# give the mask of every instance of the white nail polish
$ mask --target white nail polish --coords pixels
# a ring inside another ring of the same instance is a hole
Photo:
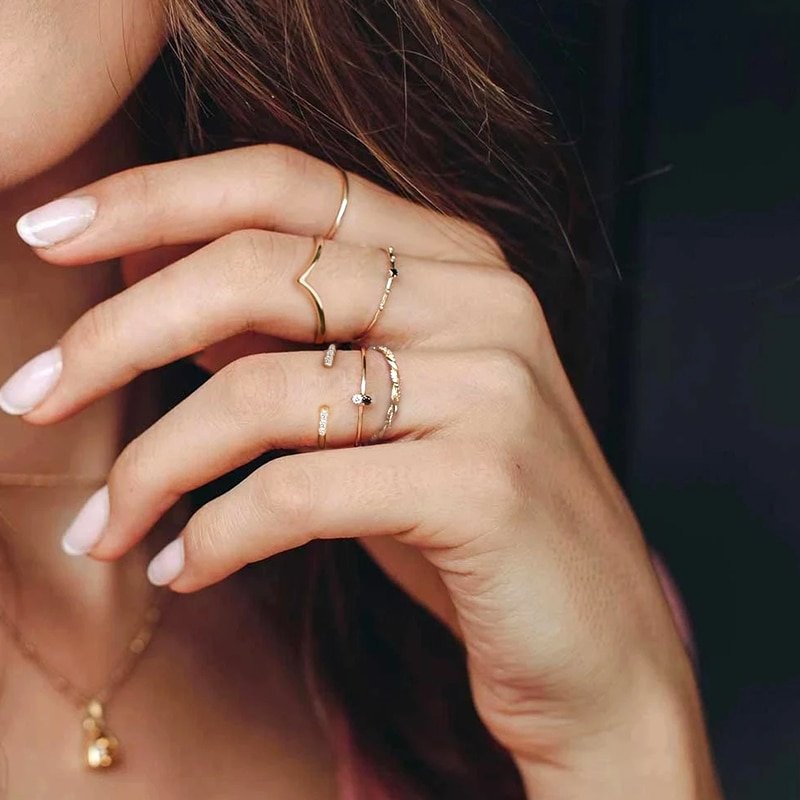
[[[76,516],[62,537],[62,548],[65,553],[75,556],[85,554],[90,551],[100,538],[107,524],[109,515],[109,495],[107,486],[103,486],[90,497]]]
[[[57,199],[25,214],[17,221],[16,228],[19,235],[25,242],[33,247],[47,247],[67,240],[86,230],[95,217],[97,209],[97,200],[90,196],[78,196]]]
[[[147,569],[147,576],[150,582],[157,586],[168,585],[183,571],[185,556],[183,539],[179,536],[162,549],[151,561]]]
[[[32,410],[48,395],[59,379],[63,365],[61,350],[58,346],[38,355],[19,368],[0,388],[0,408],[9,415],[22,415]]]

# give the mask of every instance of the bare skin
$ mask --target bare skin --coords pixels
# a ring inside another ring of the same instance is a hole
[[[6,795],[11,800],[50,800],[57,785],[60,798],[98,800],[112,796],[123,799],[168,798],[262,797],[267,786],[270,796],[283,800],[336,798],[332,757],[297,677],[295,666],[281,652],[280,641],[255,618],[249,598],[238,591],[234,580],[188,597],[178,598],[168,611],[163,627],[129,682],[122,687],[110,707],[109,720],[124,749],[122,761],[106,774],[89,773],[81,766],[79,717],[16,652],[3,650],[4,672],[2,746],[10,770]],[[85,674],[87,665],[54,622],[49,631],[41,619],[35,628],[48,644],[47,652]],[[121,645],[119,630],[113,640]]]
[[[137,167],[136,145],[116,112],[156,54],[163,35],[155,4],[102,0],[98,24],[54,0],[36,3],[39,24],[31,29],[20,0],[0,11],[3,52],[22,74],[10,74],[9,123],[0,144],[9,164],[0,205],[7,224],[18,214],[65,193],[70,197],[19,222],[29,253],[10,238],[1,243],[9,285],[8,328],[20,332],[3,343],[9,371],[41,350],[48,380],[24,367],[0,387],[0,404],[10,416],[6,468],[15,472],[95,470],[108,481],[71,524],[61,544],[75,557],[68,565],[54,542],[77,507],[77,497],[38,503],[9,498],[10,550],[25,567],[19,609],[31,636],[52,646],[53,658],[72,676],[108,667],[108,648],[143,606],[144,574],[180,595],[150,657],[117,700],[114,724],[136,743],[127,772],[117,772],[114,796],[140,796],[143,765],[156,797],[214,796],[220,792],[285,799],[333,796],[331,758],[297,678],[233,579],[238,569],[318,538],[358,537],[388,575],[464,640],[477,712],[517,763],[531,798],[708,800],[718,796],[696,686],[636,520],[597,446],[563,371],[537,299],[485,231],[430,212],[351,174],[351,207],[316,279],[330,311],[327,341],[351,341],[369,319],[382,284],[387,239],[401,255],[403,277],[369,343],[392,344],[404,374],[403,407],[383,446],[353,448],[349,397],[357,375],[357,353],[341,353],[336,370],[321,370],[317,352],[305,351],[311,332],[308,298],[297,292],[293,273],[328,226],[340,194],[340,173],[330,165],[289,148],[263,145],[151,167]],[[34,757],[30,741],[45,741],[59,753],[73,718],[47,716],[40,678],[11,655],[8,748],[19,797],[43,796],[53,783],[85,796],[96,789],[69,759]],[[214,374],[204,386],[122,448],[129,404],[148,414],[146,371],[189,355]],[[191,517],[183,528],[153,535],[153,525],[184,493],[276,446],[297,452],[272,462]],[[81,102],[52,110],[15,89],[34,78]],[[313,420],[321,398],[333,398],[328,451],[314,452]],[[35,34],[51,48],[13,63],[13,50]],[[163,242],[185,250],[171,259],[147,252]],[[385,408],[389,386],[376,382],[373,405]],[[64,46],[63,31],[87,38],[83,48]],[[374,408],[365,421],[367,437],[381,425]],[[380,355],[370,351],[370,374],[385,368]],[[240,620],[248,637],[230,636],[231,620]],[[34,127],[52,127],[51,145]]]
[[[0,632],[0,756],[8,769],[2,795],[12,800],[46,800],[57,785],[59,798],[171,798],[263,795],[265,785],[278,800],[335,797],[332,755],[293,665],[288,664],[277,639],[255,620],[251,601],[235,579],[191,596],[175,598],[147,654],[107,709],[110,723],[122,742],[124,757],[118,769],[103,775],[90,774],[80,765],[80,714],[41,677]],[[13,226],[20,213],[72,188],[139,162],[134,124],[120,104],[158,50],[161,32],[143,3],[120,0],[68,5],[54,0],[18,0],[0,4],[0,57],[6,66],[0,90],[0,337],[0,373],[6,374],[57,337],[82,313],[123,285],[117,258],[70,273],[47,266],[20,240]],[[101,685],[140,620],[150,590],[144,571],[155,545],[145,542],[116,563],[67,558],[58,544],[63,531],[86,497],[86,488],[15,488],[0,486],[0,510],[14,527],[0,531],[3,544],[0,597],[5,608],[15,609],[21,627],[53,665],[83,689]],[[126,439],[130,399],[146,403],[151,389],[147,382],[116,392],[62,424],[42,429],[0,413],[0,473],[83,473],[104,478]],[[118,20],[129,19],[127,66]],[[247,626],[250,640],[238,635],[231,618]],[[150,402],[144,412],[152,418],[161,412]],[[49,92],[26,91],[26,87],[48,86]],[[165,541],[178,532],[164,530]]]
[[[261,797],[264,785],[279,800],[335,797],[332,755],[293,665],[287,663],[278,640],[256,620],[250,598],[234,580],[172,602],[148,653],[109,706],[109,722],[123,743],[125,757],[112,775],[91,775],[81,765],[79,715],[3,637],[0,647],[3,675],[0,697],[0,746],[9,768],[5,795],[9,800],[51,798],[54,785],[62,798],[107,798],[110,785],[119,799],[219,797],[236,788],[237,797]],[[13,570],[4,558],[2,597],[4,606],[17,608],[20,625],[52,664],[82,688],[100,687],[138,624],[151,589],[144,571],[154,545],[145,541],[117,563],[65,557],[58,540],[85,497],[85,489],[0,488],[0,509],[14,526],[1,533]],[[120,286],[118,264],[111,262],[68,274],[43,266],[18,240],[8,219],[17,216],[17,193],[5,192],[2,256],[2,329],[16,334],[3,337],[0,357],[5,368],[25,358],[86,309]],[[51,430],[37,428],[0,414],[0,472],[68,473],[78,464],[82,474],[104,476],[126,437],[126,407],[133,396],[141,404],[151,389],[147,384],[118,392]],[[131,162],[129,154],[119,150],[109,164],[107,138],[118,136],[125,120],[119,116],[74,157],[21,188],[22,204]],[[230,624],[236,618],[249,631],[246,639]]]

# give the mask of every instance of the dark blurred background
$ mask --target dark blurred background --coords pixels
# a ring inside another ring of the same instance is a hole
[[[486,3],[521,47],[553,97],[583,162],[622,277],[599,245],[591,288],[593,321],[590,380],[584,395],[592,421],[654,547],[663,554],[685,598],[696,633],[702,689],[717,760],[729,800],[797,800],[800,796],[800,526],[800,380],[797,369],[800,329],[800,2],[796,0],[642,0],[635,2],[588,0],[497,0]]]

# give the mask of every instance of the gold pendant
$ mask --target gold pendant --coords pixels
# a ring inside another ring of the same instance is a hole
[[[118,758],[119,741],[109,730],[105,725],[103,706],[98,700],[94,699],[87,704],[85,716],[82,723],[82,727],[86,733],[85,754],[85,762],[88,767],[94,769],[102,769],[112,766]]]

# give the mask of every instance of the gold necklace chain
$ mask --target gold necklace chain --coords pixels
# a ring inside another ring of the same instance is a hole
[[[119,761],[119,741],[106,725],[104,707],[120,687],[130,676],[152,639],[163,617],[167,602],[173,600],[176,594],[163,588],[153,587],[151,598],[141,623],[127,645],[124,652],[113,668],[105,685],[95,692],[89,693],[83,691],[47,661],[33,641],[26,637],[4,608],[0,606],[0,623],[7,631],[11,640],[22,656],[44,676],[55,690],[83,713],[82,727],[86,735],[84,762],[89,768],[100,769],[111,766]],[[94,485],[99,481],[81,476],[46,474],[0,473],[0,485],[33,487],[50,486],[77,486]],[[0,520],[10,531],[17,532],[4,514],[0,510]]]
[[[4,608],[0,607],[0,622],[7,630],[11,639],[21,654],[47,678],[55,690],[67,698],[80,710],[85,709],[92,700],[105,704],[130,675],[138,659],[146,650],[163,615],[166,593],[163,589],[157,589],[151,593],[156,596],[160,596],[160,600],[151,601],[145,613],[143,621],[127,645],[125,651],[112,670],[105,686],[96,692],[84,692],[46,661],[36,645],[26,637],[6,612]]]
[[[85,486],[100,486],[105,482],[105,478],[86,475],[79,475],[55,473],[44,473],[38,474],[7,472],[0,472],[0,486],[19,487],[49,487],[72,486],[78,487]]]

